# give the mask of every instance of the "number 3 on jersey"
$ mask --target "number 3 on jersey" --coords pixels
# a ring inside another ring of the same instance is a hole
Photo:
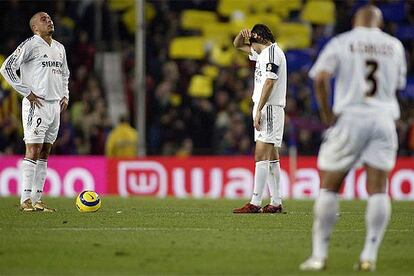
[[[378,64],[377,61],[370,59],[365,61],[365,63],[368,70],[368,73],[365,78],[366,78],[366,81],[371,83],[371,88],[366,92],[366,96],[369,97],[371,97],[375,95],[377,91],[377,80],[375,76],[375,74],[378,68]]]

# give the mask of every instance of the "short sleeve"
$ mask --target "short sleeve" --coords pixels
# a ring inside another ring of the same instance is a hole
[[[250,46],[251,52],[249,55],[249,59],[252,61],[257,61],[258,57],[258,53],[251,47]]]
[[[332,40],[328,42],[328,43],[321,52],[315,63],[309,72],[309,77],[313,79],[314,78],[315,78],[317,74],[323,71],[333,74],[336,72],[339,62],[338,51],[340,51],[339,43],[337,39],[333,38]]]
[[[277,54],[275,45],[273,45],[269,47],[268,55],[266,55],[265,62],[265,75],[267,79],[278,79],[278,77],[279,67],[281,63],[279,55]]]

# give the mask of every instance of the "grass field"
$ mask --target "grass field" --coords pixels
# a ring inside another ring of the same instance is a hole
[[[0,275],[297,275],[316,274],[299,272],[297,267],[310,253],[310,243],[313,201],[285,201],[286,214],[232,215],[231,210],[245,202],[228,200],[192,200],[104,197],[102,209],[95,213],[83,214],[75,210],[74,199],[62,198],[45,199],[50,205],[58,208],[58,213],[20,213],[17,208],[18,198],[0,198]],[[381,248],[376,275],[414,275],[414,202],[393,202],[393,216]],[[341,217],[331,240],[330,257],[325,275],[354,275],[352,268],[359,255],[364,240],[364,215],[365,201],[343,201],[341,205]]]

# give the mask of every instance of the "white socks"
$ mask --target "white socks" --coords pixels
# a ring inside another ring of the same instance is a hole
[[[282,204],[282,200],[280,194],[280,164],[279,160],[272,160],[270,161],[269,162],[268,185],[271,197],[271,201],[270,204],[274,206],[277,206]]]
[[[41,198],[45,181],[47,170],[47,160],[43,159],[38,159],[37,162],[36,171],[33,185],[32,194],[32,202],[34,203],[38,202]]]
[[[266,160],[264,161],[260,161],[256,162],[255,167],[254,186],[253,195],[250,203],[257,206],[260,206],[262,201],[262,196],[264,188],[265,185],[268,177],[269,169],[269,162],[270,161]]]
[[[329,191],[325,189],[321,189],[319,196],[315,203],[314,208],[314,218],[312,238],[313,244],[312,253],[312,257],[313,257],[319,260],[323,260],[327,258],[329,241],[332,229],[337,220],[337,214],[339,210],[339,206],[337,196],[337,194]]]
[[[20,203],[22,204],[26,200],[31,198],[32,186],[34,180],[36,168],[36,161],[30,159],[24,158],[21,165],[22,177],[22,186]]]
[[[386,227],[390,218],[391,210],[391,206],[390,199],[388,195],[384,193],[380,194],[374,194],[369,197],[367,202],[367,206],[365,219],[366,225],[366,236],[364,248],[360,256],[360,261],[369,261],[376,262],[377,257],[378,253],[378,249],[382,240]]]

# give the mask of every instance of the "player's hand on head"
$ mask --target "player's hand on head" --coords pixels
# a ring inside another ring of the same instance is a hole
[[[244,30],[243,28],[240,32],[243,38],[246,39],[250,39],[251,35],[252,35],[250,30],[246,28]]]
[[[32,104],[30,105],[34,105],[39,108],[43,106],[43,105],[41,101],[42,98],[39,97],[32,92],[30,92],[30,94],[26,97],[29,101]]]
[[[62,112],[67,109],[68,103],[68,98],[64,97],[60,100],[61,113]]]

